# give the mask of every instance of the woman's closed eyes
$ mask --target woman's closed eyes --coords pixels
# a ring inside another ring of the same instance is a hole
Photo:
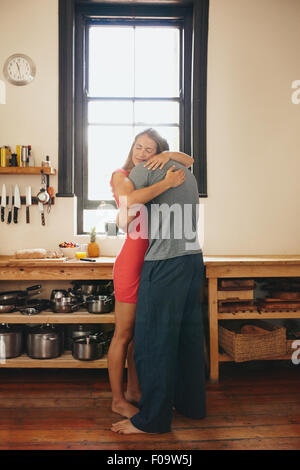
[[[148,148],[150,147],[146,148],[145,149],[148,154],[152,154],[154,150],[153,148]],[[136,145],[135,149],[136,148],[138,150],[142,150],[143,148],[144,147],[140,145]]]

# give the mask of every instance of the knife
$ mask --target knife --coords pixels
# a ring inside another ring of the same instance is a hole
[[[7,223],[10,224],[12,219],[12,185],[10,185],[9,191],[8,208],[8,214]]]
[[[26,223],[30,223],[30,213],[29,208],[32,203],[31,192],[31,186],[27,186],[26,189]]]
[[[5,215],[6,199],[6,188],[5,184],[3,184],[2,189],[1,206],[1,221],[4,222],[5,218],[4,219]]]
[[[19,210],[21,206],[20,193],[18,185],[16,183],[15,187],[14,196],[14,215],[13,220],[14,218],[14,223],[17,223],[18,221],[18,208]]]

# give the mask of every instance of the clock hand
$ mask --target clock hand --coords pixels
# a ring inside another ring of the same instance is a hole
[[[21,78],[20,67],[19,69],[19,65],[17,62],[17,65],[19,73],[19,78]]]

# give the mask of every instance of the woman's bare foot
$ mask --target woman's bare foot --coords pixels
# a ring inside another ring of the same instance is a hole
[[[133,405],[133,404],[124,399],[124,400],[117,401],[113,401],[112,406],[112,411],[128,418],[130,418],[136,414],[139,410],[138,408]]]
[[[141,397],[141,393],[139,392],[132,392],[127,390],[124,395],[125,395],[125,399],[129,402],[136,406],[137,406],[139,401]]]
[[[113,424],[111,428],[112,431],[116,433],[125,434],[131,434],[140,433],[144,433],[144,431],[142,431],[137,428],[133,425],[129,419],[126,419]]]

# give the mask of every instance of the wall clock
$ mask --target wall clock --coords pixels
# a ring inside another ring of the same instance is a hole
[[[35,76],[36,72],[36,67],[32,59],[28,56],[23,54],[18,53],[10,56],[6,61],[4,65],[3,70],[4,75],[8,82],[14,85],[21,86],[31,83]]]

